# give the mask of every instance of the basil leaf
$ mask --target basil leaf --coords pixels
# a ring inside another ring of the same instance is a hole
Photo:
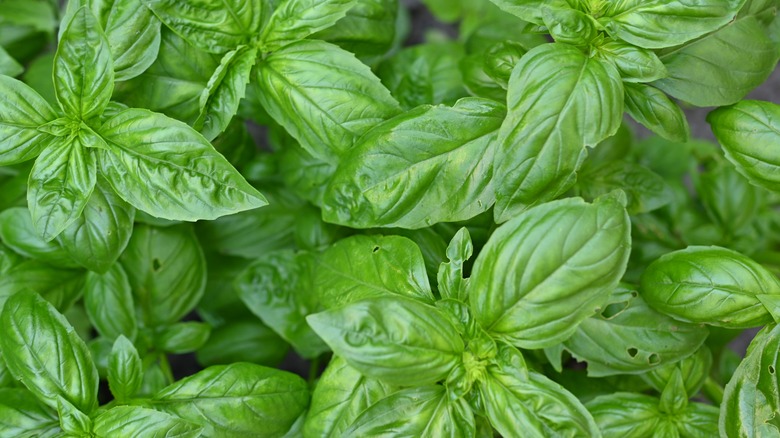
[[[340,356],[334,356],[320,378],[312,394],[311,406],[307,415],[304,427],[304,436],[329,438],[334,437],[342,437],[349,426],[353,424],[360,414],[368,408],[393,393],[395,388],[384,383],[380,379],[367,378],[353,368]]]
[[[11,77],[15,77],[21,75],[25,71],[24,67],[20,64],[0,45],[0,75],[3,75]]]
[[[450,399],[444,387],[436,385],[405,389],[392,394],[369,407],[359,416],[345,433],[346,436],[380,436],[390,431],[399,436],[411,436],[464,437],[475,436],[476,428],[474,415],[465,399]]]
[[[730,22],[742,6],[745,0],[706,0],[699,2],[694,6],[683,0],[626,0],[626,1],[606,3],[599,21],[610,35],[640,47],[654,49],[676,46],[715,30]]]
[[[351,54],[334,45],[322,41],[304,40],[286,46],[259,61],[257,67],[257,79],[261,92],[258,97],[270,116],[281,125],[312,155],[327,162],[335,162],[335,157],[351,148],[356,139],[375,125],[399,112],[398,104],[369,69]]]
[[[0,277],[0,308],[8,297],[28,289],[36,292],[45,298],[61,312],[67,311],[80,297],[84,286],[85,276],[83,271],[59,268],[34,260],[26,260],[12,267]]]
[[[314,263],[315,275],[313,283],[321,304],[327,308],[334,308],[366,298],[389,296],[402,296],[412,298],[428,304],[433,304],[434,300],[419,247],[410,240],[399,236],[367,236],[357,235],[338,241],[319,256]]]
[[[540,45],[527,53],[513,71],[508,90],[508,113],[499,132],[499,146],[495,156],[496,205],[495,214],[497,222],[504,222],[529,207],[558,197],[574,183],[575,174],[586,155],[585,146],[591,146],[614,134],[620,126],[623,107],[623,86],[618,72],[611,63],[587,56],[575,47],[560,43]]]
[[[14,295],[7,300],[0,315],[0,325],[5,336],[0,337],[0,347],[7,366],[13,375],[46,404],[56,408],[58,396],[62,397],[84,413],[91,413],[97,406],[97,395],[99,379],[97,371],[84,341],[75,334],[71,325],[52,305],[35,293],[29,292],[21,292]]]
[[[780,179],[778,171],[780,167],[780,160],[772,152],[778,138],[780,140],[780,107],[772,103],[746,100],[730,107],[716,109],[708,115],[707,120],[710,124],[713,132],[722,146],[726,158],[734,164],[738,172],[745,176],[751,183],[775,192],[780,192]]]
[[[84,267],[98,273],[105,273],[113,266],[126,246],[132,233],[133,221],[135,214],[135,209],[119,197],[111,188],[102,176],[98,176],[96,185],[81,215],[67,228],[57,236],[57,241],[71,258]]]
[[[33,393],[26,389],[14,388],[0,388],[0,435],[24,438],[50,438],[55,436],[60,432],[58,419],[55,411],[41,402]]]
[[[178,0],[141,0],[163,23],[191,44],[200,49],[215,54],[223,54],[241,45],[256,41],[261,26],[267,12],[268,2],[252,0],[226,0],[218,1]]]
[[[236,49],[226,53],[200,96],[199,102],[200,112],[198,118],[193,126],[208,140],[212,140],[225,130],[233,116],[238,110],[240,100],[244,97],[246,85],[249,81],[251,70],[257,58],[257,50],[241,46]]]
[[[361,0],[348,10],[345,17],[340,20],[333,26],[313,34],[311,38],[323,40],[336,44],[347,51],[353,53],[363,62],[368,65],[374,65],[388,52],[400,44],[400,37],[402,32],[397,29],[399,10],[399,0]]]
[[[671,377],[667,382],[660,396],[659,410],[662,412],[673,416],[685,410],[688,405],[688,395],[687,395],[681,371],[678,369],[672,373]]]
[[[142,383],[143,372],[141,359],[134,345],[124,336],[120,335],[114,343],[108,361],[108,368],[107,372],[109,388],[116,401],[122,403],[133,397],[140,387]]]
[[[627,210],[629,214],[636,214],[656,210],[670,203],[671,188],[661,176],[642,166],[629,161],[617,160],[612,160],[592,165],[589,160],[583,167],[575,187],[585,199],[595,199],[615,190],[621,189],[627,194]]]
[[[592,414],[594,419],[604,436],[618,436],[632,438],[636,438],[652,436],[655,431],[661,427],[662,415],[658,408],[658,399],[647,395],[621,392],[597,397],[585,404],[587,408]]]
[[[756,437],[772,436],[780,433],[780,425],[777,413],[780,408],[780,384],[777,377],[780,366],[780,325],[770,325],[761,330],[752,341],[745,357],[726,386],[720,410],[719,430],[723,436]]]
[[[575,2],[568,0],[489,0],[494,4],[504,11],[520,18],[525,21],[541,25],[544,24],[542,17],[543,6],[556,6],[562,8],[573,7]]]
[[[312,255],[305,253],[296,254],[291,251],[279,251],[270,253],[254,262],[235,279],[234,287],[238,295],[250,310],[294,347],[297,352],[305,358],[314,358],[327,351],[328,347],[312,330],[307,324],[305,319],[306,315],[320,310],[316,286],[312,281]]]
[[[181,225],[159,228],[141,225],[136,225],[133,235],[120,261],[126,272],[141,316],[146,325],[152,327],[171,324],[181,319],[195,307],[203,295],[206,282],[206,264],[204,255],[196,238],[190,227]]]
[[[447,248],[447,255],[448,261],[441,263],[437,274],[438,288],[440,294],[443,299],[450,298],[465,301],[467,296],[467,289],[468,279],[463,279],[464,267],[464,263],[471,258],[473,251],[473,244],[468,229],[464,227],[457,232],[450,242]]]
[[[718,407],[701,403],[690,403],[687,409],[678,415],[679,421],[675,423],[681,436],[702,437],[710,437],[718,435],[718,431],[719,411]]]
[[[36,128],[58,118],[51,106],[31,88],[18,80],[0,75],[0,92],[4,97],[0,102],[0,136],[3,140],[0,144],[0,165],[5,166],[29,160],[40,154],[52,137]]]
[[[494,201],[491,176],[496,132],[503,118],[503,108],[489,100],[470,98],[461,100],[452,108],[440,106],[433,107],[423,106],[387,121],[373,129],[344,157],[325,194],[322,217],[327,221],[359,228],[382,226],[409,228],[423,228],[439,222],[451,222],[469,219],[489,209]]]
[[[671,363],[657,368],[647,373],[641,375],[642,379],[650,384],[658,391],[662,391],[664,387],[670,380],[673,373],[678,369],[682,374],[683,380],[685,387],[686,393],[692,396],[697,394],[709,376],[712,363],[712,354],[706,345],[698,349],[695,353],[680,361],[675,363]]]
[[[600,197],[591,205],[576,197],[547,203],[529,210],[498,228],[492,235],[476,260],[468,286],[470,306],[476,318],[489,334],[523,348],[542,348],[554,345],[571,336],[581,322],[591,316],[605,303],[624,272],[631,246],[629,220],[624,207],[625,199],[620,193]]]
[[[194,424],[154,410],[135,406],[116,406],[103,412],[94,419],[93,432],[97,438],[108,438],[118,436],[128,436],[145,437],[160,436],[182,438],[197,438],[203,433],[203,428]]]
[[[756,17],[747,16],[733,21],[718,31],[661,55],[661,59],[667,67],[668,77],[653,83],[653,85],[674,97],[697,106],[718,106],[736,103],[768,78],[777,63],[778,53],[775,43],[771,40],[763,26]],[[739,65],[739,69],[731,68]]]
[[[331,27],[338,21],[356,4],[358,0],[283,0],[276,8],[263,30],[260,40],[260,44],[265,52],[273,52],[291,43],[301,40],[318,31]]]
[[[756,296],[762,294],[780,295],[780,282],[775,275],[759,264],[738,252],[718,247],[691,246],[686,249],[666,254],[648,266],[641,278],[641,292],[648,304],[657,310],[684,321],[704,323],[727,328],[746,328],[759,326],[772,321],[771,315]]]
[[[181,322],[162,328],[156,335],[154,341],[155,346],[159,351],[163,351],[175,354],[183,354],[193,352],[203,346],[210,336],[211,330],[211,325],[200,322]]]
[[[99,150],[99,159],[102,173],[120,196],[131,205],[152,215],[163,219],[193,221],[203,219],[213,219],[220,216],[267,205],[265,198],[250,185],[244,179],[206,139],[186,125],[157,113],[139,109],[130,109],[122,112],[105,122],[100,129],[100,133],[110,146],[109,150]]]
[[[762,189],[753,185],[736,170],[737,169],[726,162],[699,174],[698,178],[694,180],[696,191],[709,217],[722,228],[738,235],[742,230],[753,226],[764,204],[766,192]]]
[[[554,40],[559,43],[565,43],[575,45],[587,45],[596,37],[597,33],[595,21],[591,16],[568,6],[560,7],[544,5],[541,9],[541,13],[543,23]]]
[[[286,356],[288,349],[287,343],[270,328],[258,320],[246,320],[232,321],[224,325],[212,329],[210,337],[202,347],[196,352],[198,363],[204,366],[223,364],[229,364],[235,362],[249,362],[269,366],[277,366]]]
[[[625,96],[625,110],[633,119],[658,135],[671,141],[680,142],[687,142],[690,136],[690,130],[686,116],[678,105],[671,100],[662,92],[656,88],[641,84],[629,84],[624,84]]]
[[[60,424],[60,428],[65,432],[65,436],[89,436],[92,426],[91,419],[61,396],[57,396],[57,408]]]
[[[613,40],[597,46],[598,54],[608,60],[614,62],[624,82],[650,82],[664,78],[668,75],[666,67],[655,53],[649,50],[640,48],[623,42]]]
[[[135,338],[137,331],[137,324],[131,287],[126,273],[121,264],[115,262],[106,273],[102,274],[91,272],[87,274],[84,290],[84,302],[87,315],[91,323],[102,337],[113,340],[123,335],[131,340]]]
[[[82,7],[74,13],[60,39],[54,61],[53,73],[56,98],[66,115],[78,119],[86,120],[101,114],[106,107],[113,91],[114,77],[114,68],[108,41],[99,23],[87,7]]]
[[[385,383],[409,386],[432,384],[444,378],[460,361],[465,346],[455,328],[444,314],[436,308],[409,298],[395,297],[376,297],[354,302],[346,306],[308,316],[307,321],[314,330],[338,355],[343,356],[348,363],[366,376],[380,379]]]
[[[588,376],[597,377],[619,374],[641,373],[667,364],[671,364],[691,355],[707,339],[708,331],[704,327],[683,323],[655,311],[646,304],[642,297],[628,291],[621,291],[610,299],[611,303],[602,314],[592,316],[581,323],[574,334],[564,342],[564,346],[580,361],[587,361]]]
[[[43,261],[49,264],[60,267],[71,268],[79,266],[56,241],[45,242],[33,227],[32,221],[29,210],[24,207],[14,207],[3,211],[0,215],[0,237],[4,244],[18,253],[27,257]]]
[[[245,363],[237,363],[225,366],[213,366],[175,383],[155,394],[149,404],[156,409],[203,426],[205,436],[241,436],[270,437],[279,436],[286,432],[305,409],[310,398],[306,382],[296,375],[278,370]]]

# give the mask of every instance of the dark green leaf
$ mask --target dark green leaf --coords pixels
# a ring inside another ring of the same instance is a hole
[[[115,0],[110,2],[110,9],[102,22],[110,48],[113,59],[113,65],[116,81],[126,81],[143,73],[156,59],[159,51],[161,38],[161,23],[148,8],[144,6],[141,0]]]
[[[288,344],[271,329],[261,322],[256,320],[231,321],[224,325],[213,329],[209,338],[203,346],[196,352],[198,363],[204,366],[223,364],[229,364],[235,362],[249,362],[269,366],[277,366],[286,355],[288,350]]]
[[[671,141],[686,142],[690,136],[690,129],[686,116],[678,105],[667,97],[663,92],[651,86],[640,84],[629,84],[624,84],[625,96],[624,104],[626,112],[636,121],[655,133]]]
[[[57,397],[62,397],[84,413],[91,413],[97,406],[98,374],[86,345],[75,333],[71,325],[52,305],[35,293],[31,292],[21,292],[14,295],[6,301],[0,319],[0,323],[4,336],[0,337],[0,347],[8,368],[12,374],[45,403],[52,407],[57,407]]]
[[[211,326],[205,323],[199,322],[180,322],[163,328],[155,337],[155,345],[158,350],[176,354],[181,354],[193,352],[203,346],[210,336],[211,330]]]
[[[23,66],[18,63],[14,58],[10,56],[4,48],[0,45],[0,75],[3,75],[11,77],[19,76],[25,71]]]
[[[59,268],[34,260],[27,260],[12,267],[0,277],[0,308],[8,297],[28,289],[36,292],[44,297],[57,308],[60,312],[64,312],[80,298],[85,283],[85,275],[83,271]]]
[[[109,388],[116,401],[122,403],[133,397],[140,387],[142,383],[143,371],[141,359],[138,352],[130,340],[120,334],[114,343],[108,361],[108,368],[107,372]]]
[[[650,50],[644,49],[625,43],[618,41],[610,41],[598,46],[599,55],[615,63],[616,66],[624,82],[649,82],[661,79],[668,75],[666,68],[656,54]]]
[[[575,187],[584,198],[591,200],[615,190],[622,189],[627,195],[627,210],[629,214],[637,214],[655,210],[662,207],[671,201],[671,189],[667,183],[661,176],[642,166],[629,161],[617,160],[613,160],[590,165],[590,160],[584,165]]]
[[[283,0],[275,9],[260,38],[260,44],[265,52],[273,52],[287,45],[305,38],[311,34],[333,26],[337,21],[346,16],[347,12],[359,1],[356,0]]]
[[[397,29],[399,10],[398,0],[360,0],[347,13],[345,17],[340,20],[333,26],[316,33],[311,37],[333,43],[354,54],[362,61],[368,65],[373,65],[395,46],[400,45],[400,37],[402,32]]]
[[[647,395],[619,392],[613,394],[597,397],[586,404],[587,409],[591,412],[599,428],[606,437],[640,438],[653,436],[654,431],[660,427],[662,413],[658,409],[658,399]]]
[[[578,10],[572,8],[567,5],[560,7],[544,5],[541,9],[541,14],[543,23],[554,40],[559,43],[565,43],[580,46],[589,44],[595,38],[597,34],[596,22],[591,16]]]
[[[60,432],[56,411],[40,402],[34,394],[26,389],[14,388],[0,388],[0,436],[5,436],[19,438],[51,438]]]
[[[102,413],[95,418],[93,432],[97,438],[128,437],[149,437],[196,438],[201,436],[203,428],[197,425],[154,410],[135,406],[116,406]]]
[[[73,436],[78,437],[85,436],[89,436],[92,425],[90,418],[86,414],[82,412],[61,396],[57,396],[57,410],[60,423],[60,428],[67,434],[64,436]]]
[[[50,140],[51,136],[36,129],[41,125],[45,124],[57,118],[50,105],[31,88],[18,80],[0,75],[0,93],[4,96],[0,101],[0,165],[9,165],[29,160],[40,154]]]
[[[91,272],[87,274],[84,292],[84,301],[86,312],[90,321],[101,336],[113,340],[123,335],[130,339],[135,339],[137,328],[137,324],[132,293],[129,281],[126,272],[119,263],[115,263],[106,273],[102,274]]]
[[[33,227],[32,220],[28,209],[24,207],[12,207],[0,213],[0,237],[4,244],[18,253],[30,258],[40,260],[55,266],[70,268],[79,266],[56,241],[45,242]]]

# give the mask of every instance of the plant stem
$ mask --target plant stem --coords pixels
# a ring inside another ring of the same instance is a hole
[[[703,385],[702,390],[705,396],[715,404],[718,405],[722,404],[724,393],[724,388],[710,376],[708,376]]]

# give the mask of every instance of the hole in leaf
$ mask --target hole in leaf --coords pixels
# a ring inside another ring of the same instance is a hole
[[[771,365],[769,367],[769,373],[771,374],[775,374],[775,367]]]
[[[613,318],[625,310],[628,306],[628,302],[626,300],[625,302],[613,303],[608,305],[601,314],[602,317],[607,320]]]
[[[154,271],[159,271],[161,267],[161,263],[159,259],[155,258],[152,261],[152,266]]]
[[[627,353],[633,358],[638,354],[638,349],[632,347],[627,349]]]
[[[651,364],[657,364],[660,362],[660,358],[658,354],[654,353],[653,353],[649,355],[648,359],[648,363]]]
[[[631,293],[632,297],[636,298],[639,295],[637,291],[631,291]]]
[[[379,246],[375,246],[373,249],[374,254],[375,253],[379,251],[380,249],[380,247]]]

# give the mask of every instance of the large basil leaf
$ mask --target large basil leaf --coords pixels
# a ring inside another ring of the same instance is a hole
[[[58,268],[36,260],[26,260],[12,267],[0,277],[0,308],[8,297],[28,289],[36,292],[45,298],[57,308],[60,312],[64,312],[72,306],[80,297],[84,286],[85,276],[84,271]]]
[[[450,397],[443,386],[424,386],[402,390],[394,393],[374,404],[361,413],[346,432],[344,436],[380,436],[390,431],[396,436],[457,438],[475,436],[476,428],[474,415],[464,398],[456,399]]]
[[[97,407],[97,396],[99,377],[86,344],[73,330],[72,326],[52,305],[34,292],[19,292],[7,300],[0,316],[0,325],[4,334],[0,339],[0,348],[5,362],[12,374],[45,403],[52,407],[57,408],[57,397],[62,397],[83,412],[90,413]]]
[[[93,432],[96,438],[108,438],[121,436],[132,437],[155,437],[160,436],[182,438],[196,438],[201,436],[203,428],[193,423],[182,420],[167,414],[150,409],[136,406],[116,406],[103,412],[94,419]]]
[[[113,340],[123,335],[131,340],[135,339],[137,331],[137,323],[132,292],[129,280],[121,264],[115,263],[108,271],[102,274],[91,272],[87,274],[84,290],[84,304],[87,315],[91,323],[100,335],[109,340]]]
[[[622,195],[614,194],[599,198],[591,205],[578,198],[571,198],[547,203],[529,210],[498,228],[493,234],[477,258],[468,285],[469,303],[476,318],[490,334],[522,348],[541,348],[554,345],[568,338],[576,329],[578,324],[595,313],[605,303],[624,272],[631,247],[629,219],[624,207],[625,199]]]
[[[108,42],[99,23],[87,7],[82,7],[74,13],[59,41],[57,52],[54,59],[53,75],[56,98],[64,112],[71,117],[84,120],[100,115],[107,106],[113,92],[114,76],[114,67]]]
[[[344,17],[333,26],[316,33],[311,37],[333,43],[354,54],[362,61],[368,65],[373,65],[396,45],[400,44],[397,27],[399,8],[398,0],[361,0],[354,4]]]
[[[141,0],[163,23],[190,43],[202,50],[217,54],[223,54],[239,46],[256,41],[261,26],[270,2],[255,0],[230,0],[212,1],[190,0]]]
[[[81,215],[67,228],[57,236],[57,241],[71,258],[84,267],[98,273],[105,273],[111,268],[124,250],[132,233],[135,209],[120,198],[103,178],[99,176],[95,187]]]
[[[735,251],[718,247],[691,246],[686,249],[666,254],[648,266],[641,278],[641,292],[648,304],[657,310],[684,321],[704,323],[727,328],[746,328],[759,326],[771,322],[772,318],[758,297],[763,294],[780,295],[780,281],[773,273],[749,258]]]
[[[233,116],[237,112],[240,100],[244,97],[246,85],[249,81],[251,70],[257,58],[257,49],[242,46],[225,54],[201,95],[199,101],[200,113],[193,127],[200,131],[208,140],[212,140],[225,130]]]
[[[587,409],[592,413],[593,417],[604,435],[608,437],[617,436],[629,438],[639,438],[653,436],[656,429],[661,428],[662,414],[658,408],[658,399],[647,395],[621,392],[597,397],[586,403]]]
[[[305,40],[288,45],[257,62],[257,78],[261,91],[258,97],[269,114],[293,136],[312,155],[327,162],[335,162],[337,156],[350,149],[357,138],[378,123],[398,113],[399,105],[371,71],[351,54],[336,46],[322,41]]]
[[[706,0],[698,1],[694,4],[685,0],[626,0],[617,2],[605,2],[599,20],[609,34],[639,47],[654,49],[676,46],[715,30],[731,21],[746,0]]]
[[[50,438],[55,436],[60,432],[58,419],[55,411],[44,404],[31,392],[26,389],[16,388],[0,388],[0,435],[19,438]]]
[[[640,296],[634,296],[629,290],[618,290],[610,300],[612,302],[605,312],[587,319],[581,323],[573,335],[562,344],[579,360],[587,362],[588,376],[597,377],[619,374],[642,373],[648,370],[678,361],[692,354],[704,342],[708,335],[707,328],[680,322],[650,308]]]
[[[303,430],[304,437],[319,438],[342,437],[347,429],[362,412],[394,392],[395,388],[384,383],[378,379],[367,378],[353,368],[340,356],[334,356],[317,383],[312,395],[312,399]]]
[[[280,251],[270,253],[254,262],[236,278],[234,285],[238,295],[252,312],[293,346],[300,355],[306,358],[315,358],[329,349],[306,323],[305,316],[320,310],[316,288],[312,283],[312,255],[307,253],[295,253],[291,251]]]
[[[707,120],[710,124],[713,132],[722,146],[726,158],[733,163],[738,171],[754,184],[776,192],[780,192],[780,160],[776,151],[778,142],[780,138],[780,106],[772,103],[746,100],[729,107],[717,109],[708,115]]]
[[[295,374],[246,363],[237,363],[225,366],[213,366],[174,383],[156,394],[149,403],[151,407],[203,426],[203,436],[216,436],[231,437],[235,436],[276,437],[286,432],[308,405],[309,393],[306,382]]]
[[[14,207],[3,211],[0,215],[0,237],[4,244],[18,253],[27,257],[43,261],[52,265],[67,268],[73,268],[79,266],[56,241],[45,242],[33,227],[32,221],[29,210],[24,207]]]
[[[625,97],[625,110],[633,119],[658,135],[671,141],[680,142],[686,142],[690,136],[690,128],[686,117],[681,108],[658,89],[648,85],[624,83]]]
[[[460,361],[465,346],[455,327],[439,309],[410,298],[387,296],[365,299],[342,307],[308,316],[307,320],[314,330],[338,355],[343,356],[348,363],[366,376],[380,379],[385,383],[408,386],[431,384],[443,379]]]
[[[46,146],[51,136],[37,129],[38,127],[56,119],[56,115],[50,105],[31,88],[18,80],[6,76],[0,75],[0,91],[4,97],[0,101],[0,165],[9,165],[29,160],[38,155]]]
[[[645,167],[630,161],[616,160],[592,163],[588,160],[584,165],[575,187],[584,199],[594,199],[615,190],[621,189],[627,194],[627,210],[630,215],[655,210],[669,203],[672,189],[662,177]]]
[[[265,198],[245,180],[209,142],[189,126],[160,114],[140,109],[130,109],[121,112],[104,123],[99,130],[109,145],[109,150],[100,150],[99,159],[102,173],[117,193],[131,205],[152,215],[163,219],[193,221],[201,219],[213,219],[220,216],[267,205]]]
[[[780,382],[777,377],[780,370],[780,325],[770,325],[758,333],[751,343],[744,359],[725,388],[723,403],[720,408],[719,430],[722,436],[744,437],[770,437],[780,435]]]
[[[427,276],[423,257],[418,246],[409,239],[398,236],[367,236],[357,235],[337,242],[315,259],[315,275],[313,284],[317,291],[321,305],[327,308],[333,308],[366,298],[388,296],[404,296],[413,298],[432,305],[434,299]]]
[[[662,54],[661,59],[668,69],[668,77],[652,84],[673,97],[698,106],[711,106],[728,105],[737,102],[767,79],[777,64],[778,54],[776,44],[771,40],[762,24],[755,16],[746,16],[733,21],[718,31]],[[719,3],[727,3],[720,0],[715,0]]]
[[[332,26],[344,16],[359,1],[355,0],[283,0],[276,8],[265,27],[260,38],[260,43],[264,51],[273,52],[289,44],[305,38],[311,34]]]
[[[497,130],[503,120],[504,112],[501,106],[487,99],[468,98],[459,101],[454,107],[434,106],[422,106],[389,120],[373,129],[344,157],[329,186],[324,198],[323,215],[324,220],[357,228],[382,227],[423,228],[439,222],[453,222],[469,219],[489,209],[494,201],[492,182],[493,150]]]
[[[586,155],[585,146],[593,146],[616,132],[620,125],[623,111],[623,86],[618,72],[611,62],[589,57],[575,47],[560,43],[540,45],[524,55],[513,71],[509,84],[507,100],[508,114],[501,127],[499,135],[499,148],[495,156],[496,204],[495,215],[497,222],[504,222],[529,207],[556,198],[565,192],[575,182],[575,174]]]

